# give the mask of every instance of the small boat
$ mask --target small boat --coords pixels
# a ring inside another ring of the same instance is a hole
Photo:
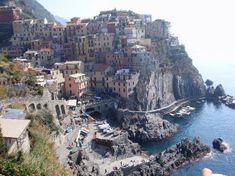
[[[191,111],[195,110],[195,108],[190,106],[186,106],[187,109]]]

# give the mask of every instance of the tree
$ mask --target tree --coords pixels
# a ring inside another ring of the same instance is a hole
[[[29,75],[26,75],[25,85],[26,84],[29,86],[33,86],[34,88],[36,81],[36,77],[33,75],[27,74]]]
[[[1,61],[4,62],[8,62],[8,60],[4,55],[0,53],[0,63]]]

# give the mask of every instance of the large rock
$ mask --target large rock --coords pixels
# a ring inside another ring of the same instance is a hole
[[[179,143],[167,149],[166,150],[155,155],[149,162],[138,165],[134,167],[130,167],[126,169],[115,171],[109,174],[111,176],[117,175],[134,176],[144,175],[145,176],[154,176],[152,175],[161,176],[166,176],[171,175],[172,172],[177,169],[185,165],[196,161],[199,159],[201,159],[205,156],[210,152],[210,148],[206,145],[202,144],[198,138],[196,138],[191,141],[187,140],[189,139],[184,139]]]
[[[122,158],[131,157],[135,155],[137,155],[141,153],[141,148],[139,144],[138,143],[134,143],[128,139],[128,133],[127,132],[120,134],[120,135],[109,140],[110,139],[104,139],[98,138],[97,137],[95,141],[97,145],[101,145],[108,148],[109,149],[107,153],[106,152],[106,156],[111,157],[122,159]]]
[[[209,86],[206,91],[206,97],[209,98],[217,98],[222,96],[226,96],[225,90],[224,89],[222,85],[220,84],[216,86],[216,90],[213,86]]]
[[[209,79],[208,78],[205,82],[205,83],[208,87],[213,85],[213,81]]]
[[[173,124],[166,120],[163,120],[159,115],[153,114],[130,113],[128,112],[119,112],[118,118],[121,126],[124,130],[128,131],[129,137],[132,141],[138,142],[140,143],[152,141],[158,141],[162,140],[171,136],[177,131],[177,127],[179,127],[175,124]]]
[[[215,96],[215,90],[213,86],[209,87],[208,87],[206,91],[206,97],[210,98]]]
[[[220,151],[221,152],[225,152],[223,151],[227,150],[227,148],[223,143],[223,139],[219,138],[215,138],[217,139],[214,139],[212,145],[213,143],[213,148],[214,148]]]
[[[225,96],[226,94],[224,89],[222,85],[220,83],[216,88],[214,93],[216,97],[217,95],[217,97],[220,96]]]

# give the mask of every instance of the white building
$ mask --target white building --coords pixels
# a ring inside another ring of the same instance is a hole
[[[2,134],[8,148],[9,148],[8,153],[9,154],[13,154],[18,152],[21,151],[24,153],[26,153],[30,151],[30,144],[27,129],[30,123],[30,120],[25,120],[7,119],[0,119],[0,123]]]

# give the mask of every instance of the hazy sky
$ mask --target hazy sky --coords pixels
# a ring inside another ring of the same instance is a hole
[[[186,49],[196,65],[200,68],[209,68],[207,63],[201,62],[205,60],[211,62],[208,64],[213,65],[217,61],[221,63],[221,67],[226,70],[226,60],[234,60],[235,58],[235,12],[235,0],[37,0],[41,3],[50,11],[54,14],[70,19],[71,17],[78,16],[83,18],[92,17],[97,14],[102,10],[106,10],[115,8],[120,9],[131,10],[140,13],[152,14],[153,18],[154,19],[158,18],[167,20],[171,22],[171,32],[178,36],[181,43],[185,44]],[[235,62],[231,61],[229,66],[231,67],[231,62],[235,69]]]

